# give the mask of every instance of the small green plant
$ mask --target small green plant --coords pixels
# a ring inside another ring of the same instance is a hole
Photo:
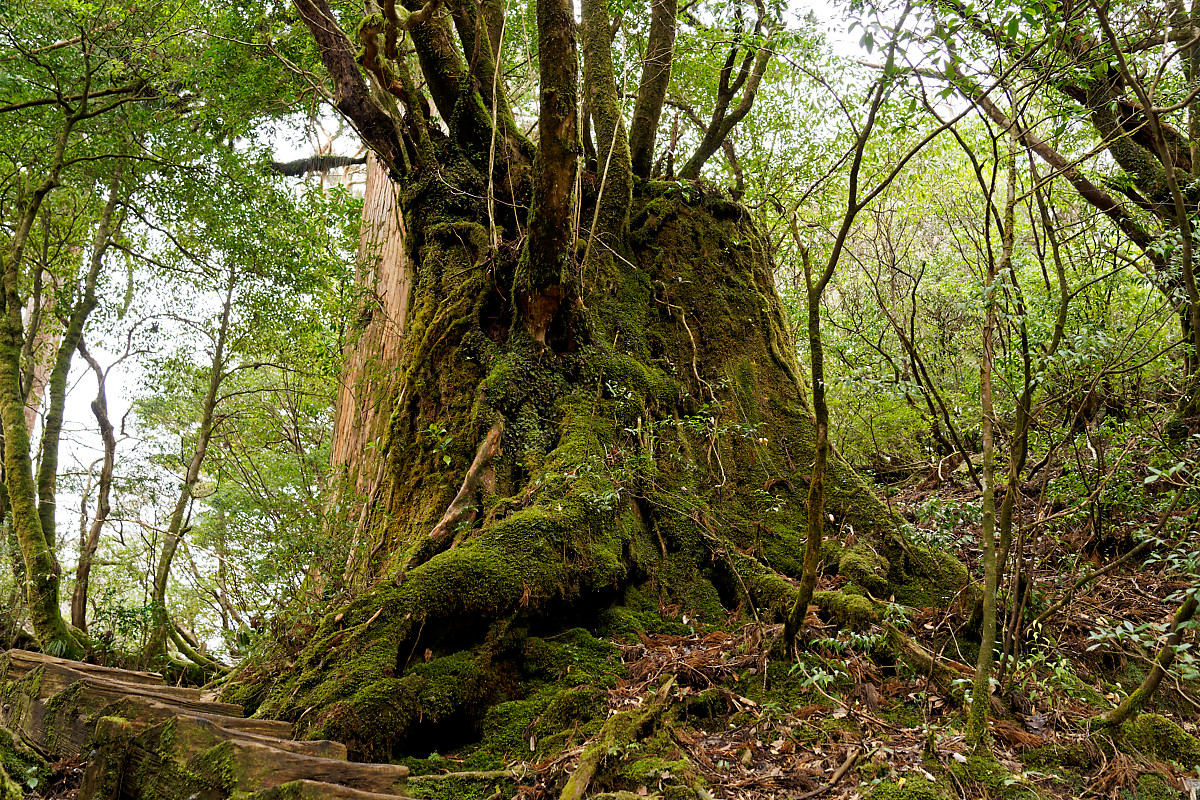
[[[446,428],[435,423],[431,423],[424,431],[434,443],[433,448],[434,453],[440,455],[443,464],[449,465],[452,459],[449,453],[449,448],[450,444],[453,440],[453,436],[449,435]]]
[[[948,500],[935,496],[927,501],[916,509],[917,520],[923,525],[918,530],[931,545],[946,547],[963,537],[962,528],[981,524],[982,518],[982,506],[977,502]]]
[[[790,674],[800,674],[801,678],[800,686],[805,689],[814,688],[823,691],[837,680],[839,676],[839,671],[837,667],[829,664],[829,670],[822,666],[810,666],[798,661],[790,669]]]

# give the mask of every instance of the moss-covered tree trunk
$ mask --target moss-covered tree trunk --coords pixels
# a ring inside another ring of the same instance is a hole
[[[461,95],[443,111],[451,137],[429,128],[430,149],[423,156],[417,140],[386,143],[376,153],[403,150],[417,166],[394,165],[411,286],[386,435],[378,447],[384,473],[369,503],[354,584],[365,586],[328,615],[283,673],[241,679],[236,696],[268,715],[294,721],[299,736],[337,738],[359,757],[380,758],[430,747],[438,728],[469,732],[490,705],[520,697],[528,637],[575,627],[627,631],[659,612],[717,625],[736,610],[770,620],[786,616],[802,564],[815,431],[776,289],[769,250],[744,208],[700,184],[634,181],[618,118],[603,8],[585,8],[581,47],[601,161],[572,191],[562,183],[576,157],[573,130],[557,97],[537,162],[499,125],[495,153],[467,136]],[[825,507],[858,542],[837,559],[853,593],[926,604],[937,590],[952,594],[966,576],[958,564],[904,541],[897,522],[858,476],[834,453],[830,456]],[[538,15],[543,50],[574,59],[574,22],[546,0]],[[449,34],[437,16],[413,29],[412,40],[427,79]],[[574,66],[542,64],[543,95],[573,91]],[[319,44],[332,36],[320,0],[303,0],[297,5]],[[343,45],[321,47],[330,74],[352,81]],[[573,228],[536,231],[539,212]],[[345,110],[365,101],[358,91],[338,100]],[[467,81],[438,89],[462,91]]]
[[[555,319],[544,346],[513,325],[507,286],[516,264],[488,250],[486,218],[435,194],[438,184],[409,199],[407,248],[416,271],[398,389],[382,449],[387,475],[369,512],[369,553],[355,582],[372,587],[327,618],[292,672],[269,693],[264,712],[297,720],[303,734],[340,739],[377,758],[405,746],[421,719],[456,719],[468,709],[505,698],[502,663],[520,653],[520,638],[529,628],[570,627],[615,607],[679,607],[691,618],[713,624],[737,607],[769,616],[785,611],[790,595],[741,566],[746,557],[783,574],[800,575],[815,429],[803,396],[764,245],[745,210],[718,195],[676,185],[642,184],[636,194],[629,241],[633,262],[583,277],[579,301]],[[860,591],[923,602],[921,580],[945,568],[944,562],[902,541],[895,522],[860,478],[835,456],[830,460],[826,506],[862,543],[842,561]],[[444,538],[430,539],[473,464],[480,473],[468,512]],[[500,448],[481,468],[475,453],[499,417],[504,422]],[[450,687],[426,661],[426,653],[458,679]]]

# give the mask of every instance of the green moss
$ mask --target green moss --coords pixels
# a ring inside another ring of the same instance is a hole
[[[867,598],[844,591],[814,591],[813,602],[821,611],[822,615],[841,626],[854,630],[863,630],[879,619],[875,604]]]
[[[556,680],[569,676],[575,683],[592,682],[599,687],[612,683],[620,663],[620,650],[610,642],[598,639],[585,629],[575,628],[556,635],[553,639],[530,638],[526,640],[522,666],[528,673]]]
[[[850,717],[836,718],[831,716],[822,720],[819,727],[824,734],[824,741],[838,741],[847,740],[857,734],[857,738],[861,740],[861,729],[857,722]]]
[[[841,543],[833,539],[828,538],[824,538],[819,551],[821,564],[836,566],[840,563],[841,556],[845,548]]]
[[[923,728],[926,724],[926,720],[919,708],[910,705],[898,704],[884,709],[879,712],[879,716],[887,721],[904,728]]]
[[[25,745],[6,728],[0,727],[0,800],[19,800],[24,796],[21,786],[26,784],[32,779],[36,785],[44,785],[51,775],[51,769],[37,754]]]
[[[952,800],[956,795],[947,790],[940,782],[931,782],[923,778],[914,776],[906,779],[902,785],[893,781],[885,781],[877,785],[868,796],[872,800]]]
[[[943,605],[952,600],[970,581],[966,567],[950,552],[909,542],[906,551],[907,570],[894,582],[893,591],[896,601],[904,605],[915,607],[926,607]]]
[[[405,789],[405,796],[422,800],[486,800],[500,796],[507,797],[515,794],[516,784],[512,779],[491,779],[447,778],[434,781],[411,781]]]
[[[1066,767],[1078,770],[1086,770],[1098,763],[1100,754],[1087,743],[1081,742],[1074,742],[1065,744],[1047,744],[1024,751],[1020,756],[1023,764],[1028,768],[1041,771],[1059,769]]]
[[[842,550],[838,563],[838,572],[877,597],[886,597],[888,593],[888,577],[890,565],[887,559],[865,544],[859,544]]]
[[[1161,775],[1153,774],[1143,774],[1138,777],[1136,787],[1135,800],[1180,800],[1185,795],[1168,784]]]
[[[1177,763],[1187,769],[1200,765],[1200,742],[1172,721],[1158,714],[1141,714],[1136,718],[1125,723],[1121,728],[1122,737],[1127,744],[1136,750],[1163,760]]]
[[[1041,800],[1041,796],[1035,789],[1014,776],[990,754],[975,753],[969,756],[966,762],[951,761],[948,766],[951,772],[958,780],[967,785],[982,787],[988,797],[1006,800]]]
[[[787,661],[780,659],[772,659],[767,662],[765,688],[763,681],[756,679],[743,680],[737,690],[761,704],[774,704],[786,710],[804,706],[831,706],[829,700],[805,684],[806,678],[802,671],[792,669]],[[818,722],[801,721],[793,733],[800,740],[817,742],[824,735]],[[719,694],[720,708],[723,712],[727,706]],[[752,725],[756,720],[752,717],[747,722]]]
[[[669,759],[656,755],[648,755],[628,761],[610,779],[610,785],[637,791],[643,786],[652,791],[663,792],[665,796],[693,799],[698,795],[688,783],[694,780],[694,769],[689,761],[684,758]]]

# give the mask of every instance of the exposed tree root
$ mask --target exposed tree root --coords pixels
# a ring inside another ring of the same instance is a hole
[[[476,453],[459,490],[442,518],[429,534],[430,539],[440,539],[456,531],[460,524],[467,523],[473,520],[477,512],[474,502],[474,496],[482,483],[495,455],[499,449],[500,441],[504,426],[502,417],[498,417],[477,449]]]
[[[560,796],[561,800],[581,800],[587,795],[587,791],[608,756],[615,751],[622,750],[637,740],[669,707],[670,692],[674,684],[674,676],[667,679],[656,693],[646,700],[638,709],[617,713],[607,720],[595,741],[585,747],[576,769],[567,782]]]
[[[189,642],[184,634],[175,623],[171,623],[168,629],[168,633],[172,641],[176,646],[181,654],[196,665],[209,672],[220,675],[228,672],[230,668],[212,658],[201,653]]]
[[[974,672],[970,667],[955,661],[941,658],[930,652],[913,639],[885,621],[884,627],[887,632],[888,646],[896,658],[910,668],[914,673],[925,676],[946,694],[960,700],[964,697],[962,690],[955,686],[954,682],[960,679],[973,677]]]
[[[33,778],[35,786],[39,782],[44,782],[49,775],[49,770],[43,758],[36,753],[15,734],[4,727],[0,727],[0,800],[23,800],[26,794],[22,784]]]
[[[25,796],[21,786],[14,781],[4,770],[0,769],[0,800],[22,800]]]

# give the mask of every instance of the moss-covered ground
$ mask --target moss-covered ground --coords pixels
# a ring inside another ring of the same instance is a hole
[[[529,637],[525,644],[528,669],[513,677],[521,698],[492,705],[477,726],[441,746],[397,759],[412,769],[408,792],[415,798],[558,798],[591,759],[586,797],[733,798],[795,797],[821,788],[848,759],[852,764],[824,797],[912,800],[1084,798],[1103,785],[1124,800],[1185,798],[1200,766],[1200,742],[1185,729],[1195,729],[1195,718],[1175,713],[1144,712],[1114,736],[1089,731],[1088,718],[1112,706],[1101,694],[1081,694],[1071,679],[1052,687],[1050,673],[1027,673],[1010,690],[1017,699],[995,715],[987,750],[971,750],[964,741],[965,713],[956,699],[919,674],[887,660],[884,628],[873,622],[858,629],[812,619],[808,651],[790,663],[774,645],[779,625],[696,625],[686,610],[664,609],[633,621],[621,614],[621,625],[596,633],[577,627],[552,638]],[[918,616],[919,609],[892,607],[888,614]]]

